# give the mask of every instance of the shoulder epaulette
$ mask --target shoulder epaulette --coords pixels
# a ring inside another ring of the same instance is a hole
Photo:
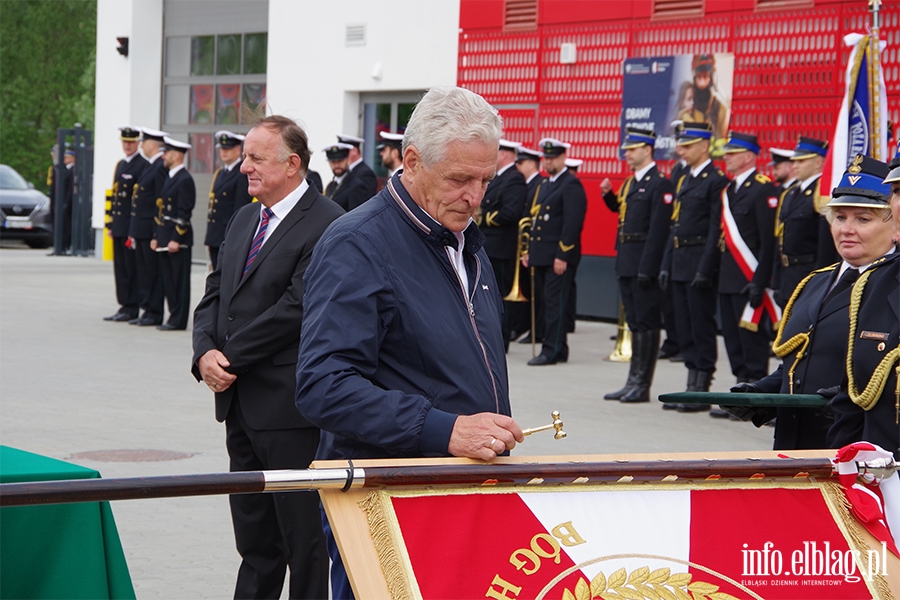
[[[771,182],[771,179],[767,176],[763,174],[759,173],[755,173],[755,180],[759,182],[760,183],[765,184]]]
[[[720,176],[725,177],[725,173],[720,169],[717,169],[717,172]]]

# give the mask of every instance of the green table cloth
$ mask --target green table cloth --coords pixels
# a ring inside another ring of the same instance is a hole
[[[136,598],[109,502],[16,507],[0,508],[0,598],[64,598],[69,599]],[[95,470],[5,446],[0,446],[0,483],[99,478],[100,474]]]
[[[723,406],[801,408],[818,408],[823,406],[827,403],[827,399],[817,394],[779,394],[755,393],[684,392],[662,394],[659,397],[659,401],[666,403],[701,404],[717,404]]]

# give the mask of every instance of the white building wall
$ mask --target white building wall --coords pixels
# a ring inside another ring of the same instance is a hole
[[[326,184],[331,177],[324,154],[317,151],[336,141],[335,133],[357,134],[359,127],[360,107],[359,96],[360,92],[391,92],[423,90],[440,85],[455,85],[457,74],[459,0],[270,0],[267,90],[270,111],[294,118],[307,129],[313,153],[311,168],[320,172]],[[365,46],[345,46],[346,25],[363,25],[367,28]],[[371,76],[379,64],[381,79]]]
[[[94,148],[94,168],[92,225],[96,230],[103,227],[105,211],[105,191],[111,187],[115,165],[122,156],[118,128],[125,125],[159,128],[161,111],[161,92],[163,0],[98,0]],[[129,57],[123,57],[116,50],[116,37],[129,37]],[[97,256],[101,254],[99,242]]]

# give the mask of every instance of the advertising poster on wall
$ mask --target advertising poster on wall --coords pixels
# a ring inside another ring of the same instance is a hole
[[[722,145],[727,134],[731,110],[734,68],[734,55],[729,53],[627,58],[623,64],[623,102],[620,125],[622,138],[626,127],[653,129],[658,135],[654,157],[657,161],[675,158],[674,123],[678,121],[708,122],[712,125],[714,137],[713,148],[718,139]]]

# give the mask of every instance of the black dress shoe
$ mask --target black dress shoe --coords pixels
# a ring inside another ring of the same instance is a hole
[[[136,325],[143,327],[148,326],[154,326],[161,325],[162,321],[161,319],[155,319],[146,317],[142,317],[137,321]]]
[[[530,332],[529,334],[519,340],[518,343],[523,344],[528,344],[532,343],[532,340]],[[538,343],[542,343],[543,339],[536,339],[535,342]]]
[[[727,411],[721,408],[712,408],[709,413],[709,417],[716,418],[725,419],[731,416]]]
[[[540,354],[530,360],[526,363],[530,366],[535,366],[552,365],[557,363],[557,360],[549,357],[543,354]]]
[[[131,325],[138,325],[141,320],[141,318],[140,317],[136,317],[131,319],[127,322]]]
[[[157,330],[164,331],[175,331],[177,330],[182,331],[186,329],[186,327],[177,326],[169,323],[165,323],[156,327]]]
[[[102,319],[106,321],[117,322],[124,322],[129,321],[137,317],[136,316],[125,312],[120,311],[115,314],[110,316],[105,317]]]
[[[683,356],[680,352],[670,357],[667,359],[671,362],[684,362],[685,360],[684,356]]]
[[[682,413],[703,412],[711,410],[711,405],[707,404],[677,404],[677,411]]]

